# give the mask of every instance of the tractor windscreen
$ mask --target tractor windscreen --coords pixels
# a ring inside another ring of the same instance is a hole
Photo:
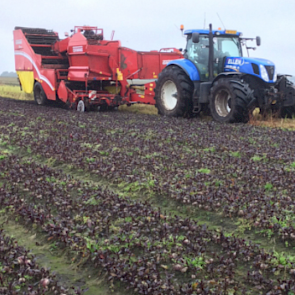
[[[208,35],[200,35],[198,43],[193,43],[191,36],[188,36],[186,51],[187,58],[193,62],[197,66],[200,76],[200,81],[208,81],[209,77],[208,69],[209,53],[209,39]],[[242,56],[242,49],[238,37],[228,36],[222,35],[224,36],[214,36],[213,40],[214,50],[214,74],[215,76],[223,70],[222,64],[224,60],[224,57],[238,57]]]
[[[219,36],[213,38],[214,46],[214,57],[217,58],[223,58],[224,56],[231,57],[241,57],[242,55],[242,51],[239,39],[238,37],[233,37]]]

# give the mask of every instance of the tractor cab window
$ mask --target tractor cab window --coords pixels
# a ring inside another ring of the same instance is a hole
[[[191,38],[188,38],[186,51],[187,57],[187,58],[193,62],[197,67],[200,74],[201,81],[205,81],[209,79],[208,71],[209,49],[209,40],[208,36],[202,35],[200,35],[199,42],[200,43],[193,43]]]
[[[221,36],[219,37],[215,37],[213,38],[214,46],[214,57],[219,59],[225,57],[238,57],[242,56],[242,52],[240,43],[238,37],[227,37]]]
[[[241,57],[242,55],[242,49],[238,37],[226,36],[219,36],[213,38],[214,48],[214,74],[215,76],[222,72],[224,72],[224,66],[226,57]]]

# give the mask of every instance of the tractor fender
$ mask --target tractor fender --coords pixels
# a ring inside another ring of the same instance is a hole
[[[194,63],[187,59],[178,59],[180,60],[175,60],[171,61],[166,65],[169,66],[173,66],[173,65],[177,66],[183,70],[187,75],[190,79],[192,81],[200,81],[200,77],[199,72],[197,68],[194,64]]]
[[[230,76],[234,77],[235,76],[240,78],[244,75],[246,74],[239,72],[224,72],[222,73],[221,73],[213,79],[211,86],[212,85],[213,87],[214,82],[220,79],[221,78],[226,78]]]

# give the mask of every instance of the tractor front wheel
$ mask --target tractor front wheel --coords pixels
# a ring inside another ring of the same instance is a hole
[[[37,82],[34,85],[34,96],[35,102],[39,105],[45,105],[47,102],[47,98],[42,86],[41,83]]]
[[[245,123],[249,121],[249,112],[248,105],[253,97],[252,91],[246,83],[238,79],[222,78],[213,83],[210,93],[210,111],[213,118],[216,121],[224,123],[230,123],[241,122]]]
[[[157,82],[156,80],[155,95],[156,106],[159,114],[172,117],[191,117],[193,108],[192,103],[193,89],[193,85],[190,79],[184,71],[180,68],[176,66],[168,66],[160,73]]]

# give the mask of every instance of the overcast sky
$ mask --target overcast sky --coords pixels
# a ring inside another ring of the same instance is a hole
[[[156,50],[166,47],[184,48],[186,40],[181,36],[179,28],[182,23],[186,29],[203,29],[205,22],[207,28],[209,23],[213,23],[213,29],[222,28],[237,30],[243,33],[243,37],[252,37],[261,36],[262,45],[255,51],[250,51],[250,56],[269,59],[275,63],[279,73],[290,74],[295,74],[295,38],[293,29],[295,28],[295,0],[185,0],[151,0],[147,1],[137,0],[47,0],[1,0],[0,11],[0,74],[4,71],[14,71],[13,30],[15,26],[35,27],[51,29],[59,33],[59,37],[64,39],[64,33],[69,31],[76,25],[89,25],[103,28],[105,39],[109,39],[112,31],[115,30],[114,40],[120,40],[123,46],[138,50]]]

